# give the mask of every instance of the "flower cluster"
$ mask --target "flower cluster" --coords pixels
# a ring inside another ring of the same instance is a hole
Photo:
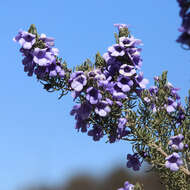
[[[134,190],[134,185],[129,183],[127,180],[124,184],[124,188],[120,188],[117,190]]]
[[[84,104],[75,105],[71,111],[70,115],[71,113],[71,115],[75,115],[75,119],[77,120],[76,126],[76,130],[77,129],[79,130],[80,128],[82,132],[86,132],[87,130],[88,123],[87,120],[88,119],[92,109],[92,106],[87,102],[82,103]]]
[[[13,40],[17,42],[21,45],[21,47],[20,51],[24,57],[22,61],[22,62],[24,66],[24,71],[28,73],[28,76],[32,76],[34,74],[36,75],[38,79],[44,80],[48,78],[55,77],[59,76],[58,77],[62,78],[65,74],[65,72],[61,65],[61,62],[57,59],[58,54],[58,50],[57,48],[53,48],[54,44],[54,39],[52,38],[46,37],[46,35],[42,34],[39,36],[36,34],[21,30],[16,36]]]
[[[180,88],[176,88],[169,82],[167,82],[161,87],[160,83],[159,85],[160,80],[158,77],[154,77],[156,86],[152,86],[148,89],[149,93],[149,96],[144,97],[144,100],[151,110],[155,113],[158,111],[164,110],[169,114],[171,114],[175,112],[177,113],[177,115],[176,119],[179,124],[185,119],[184,110],[184,109],[180,101],[180,97],[178,93],[179,89]],[[164,101],[161,105],[160,101],[161,101],[158,97],[161,92],[162,94],[163,89],[165,94],[164,93],[165,99]]]
[[[166,162],[165,163],[166,168],[170,168],[171,171],[175,171],[179,170],[179,168],[183,163],[182,159],[180,157],[179,153],[173,152],[173,153],[165,158]],[[168,141],[169,147],[170,145],[172,149],[182,151],[184,147],[184,145],[182,141],[184,140],[184,136],[182,134],[178,134],[178,135],[170,137],[169,143]]]
[[[130,99],[129,98],[132,94],[139,95],[139,92],[146,88],[147,83],[148,85],[148,80],[143,77],[143,73],[138,71],[141,67],[142,63],[142,59],[140,55],[141,49],[137,46],[142,44],[140,40],[134,38],[134,37],[127,34],[127,36],[120,36],[118,39],[118,43],[113,45],[109,47],[107,52],[102,57],[98,57],[101,59],[101,64],[96,67],[91,67],[87,70],[81,68],[71,74],[69,81],[70,89],[71,89],[73,98],[78,100],[86,105],[88,103],[91,107],[87,118],[80,119],[82,118],[79,116],[84,114],[80,112],[71,112],[76,114],[75,117],[77,125],[76,129],[83,129],[82,132],[86,132],[88,127],[92,124],[92,128],[88,133],[88,135],[93,137],[96,141],[103,137],[104,134],[108,134],[109,142],[112,143],[128,135],[131,131],[126,128],[127,123],[126,114],[122,111]],[[115,25],[118,27],[119,31],[123,29],[127,29],[127,25]],[[107,117],[116,110],[118,116],[112,114],[112,121]],[[84,131],[84,122],[86,126]],[[73,110],[76,109],[74,105]],[[81,123],[82,127],[79,126]]]
[[[181,9],[180,11],[180,15],[182,19],[182,24],[180,28],[179,27],[179,32],[180,30],[181,34],[177,40],[177,42],[178,42],[189,47],[190,47],[190,11],[189,13],[190,7],[190,1],[188,0],[177,0]]]

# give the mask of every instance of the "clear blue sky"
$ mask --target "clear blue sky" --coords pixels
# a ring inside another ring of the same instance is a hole
[[[60,54],[67,62],[70,67],[80,64],[87,58],[93,59],[96,52],[99,51],[103,54],[114,41],[113,32],[117,31],[113,26],[114,23],[123,23],[130,24],[132,33],[138,38],[142,39],[144,45],[142,55],[144,60],[142,69],[146,78],[150,80],[150,87],[153,83],[153,76],[161,74],[162,71],[169,70],[168,76],[170,81],[181,89],[180,93],[183,98],[187,93],[190,82],[190,57],[189,52],[181,49],[179,45],[175,41],[179,34],[177,29],[180,25],[181,21],[178,15],[179,9],[176,1],[166,0],[157,1],[153,0],[121,0],[117,1],[111,0],[98,0],[90,1],[85,0],[77,1],[72,0],[36,1],[38,0],[28,1],[21,0],[19,1],[8,0],[0,2],[0,17],[1,51],[0,56],[1,64],[0,85],[1,83],[0,106],[0,190],[16,190],[24,184],[40,181],[47,181],[52,183],[67,179],[70,176],[80,171],[88,171],[93,174],[100,174],[107,171],[116,164],[121,164],[125,165],[125,158],[131,147],[126,143],[105,144],[103,140],[97,143],[93,142],[92,139],[85,134],[78,133],[74,128],[74,119],[69,114],[73,104],[72,99],[70,95],[61,100],[57,100],[58,94],[47,93],[40,84],[36,82],[35,78],[29,78],[23,71],[23,67],[21,63],[22,56],[19,52],[19,45],[13,42],[12,39],[17,33],[19,29],[27,30],[29,26],[33,23],[37,26],[39,33],[44,33],[56,39],[56,47],[60,50]]]

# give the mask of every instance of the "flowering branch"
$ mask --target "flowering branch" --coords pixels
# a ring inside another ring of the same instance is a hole
[[[79,131],[86,133],[93,138],[94,141],[98,141],[106,135],[108,139],[107,142],[114,143],[120,140],[126,140],[132,142],[133,155],[127,154],[127,167],[136,171],[139,170],[144,160],[151,164],[160,176],[167,189],[177,189],[190,188],[190,171],[187,169],[190,164],[188,157],[188,148],[190,144],[190,134],[186,132],[190,131],[190,97],[186,99],[186,107],[181,104],[177,88],[167,81],[167,72],[165,72],[159,77],[154,77],[154,86],[147,89],[148,80],[144,78],[141,68],[142,63],[141,52],[142,41],[131,35],[127,26],[123,24],[116,24],[119,33],[115,35],[116,43],[109,47],[106,53],[102,56],[97,52],[94,63],[87,59],[82,65],[77,66],[72,70],[67,68],[67,63],[58,57],[58,49],[54,47],[54,39],[48,37],[44,34],[39,35],[35,26],[33,24],[28,31],[20,31],[14,40],[20,43],[21,47],[20,51],[24,57],[22,61],[24,67],[24,71],[30,76],[35,75],[37,79],[48,92],[61,91],[59,99],[71,91],[73,99],[77,103],[69,113],[75,117],[76,123],[75,128]],[[125,187],[119,190],[136,189],[143,189],[138,185],[133,185],[126,181]],[[186,158],[187,163],[185,168],[181,158]],[[172,180],[167,180],[170,174]]]

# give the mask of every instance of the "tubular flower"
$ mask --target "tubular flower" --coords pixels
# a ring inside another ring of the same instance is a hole
[[[184,148],[184,144],[182,142],[184,138],[185,137],[181,134],[178,135],[170,137],[170,140],[168,144],[174,149],[177,150],[182,150]]]
[[[170,155],[165,158],[166,162],[165,163],[166,168],[168,168],[172,171],[176,171],[180,169],[179,168],[183,163],[183,162],[180,157],[178,153],[174,152],[174,153]]]

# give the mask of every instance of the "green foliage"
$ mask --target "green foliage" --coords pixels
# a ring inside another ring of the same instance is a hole
[[[130,36],[130,33],[127,27],[124,27],[120,29],[119,33],[119,37],[126,37]]]
[[[95,57],[95,67],[98,68],[102,68],[106,66],[106,63],[102,56],[101,56],[99,52],[98,52]]]
[[[31,24],[30,28],[29,28],[28,32],[37,36],[38,36],[37,30],[34,24]]]

